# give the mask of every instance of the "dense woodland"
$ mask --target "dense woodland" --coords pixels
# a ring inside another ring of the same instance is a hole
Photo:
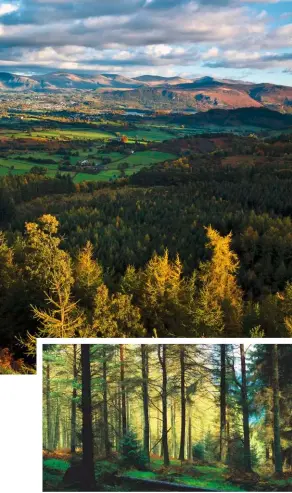
[[[44,486],[46,491],[91,491],[100,490],[137,491],[150,480],[177,483],[217,491],[291,491],[292,445],[291,395],[292,374],[291,367],[292,345],[246,345],[240,344],[224,345],[169,345],[155,344],[53,345],[45,346],[43,356],[43,432],[44,454]]]
[[[261,140],[254,136],[208,135],[172,140],[155,145],[161,150],[182,155],[180,159],[145,169],[134,175],[111,183],[86,182],[75,185],[69,176],[58,174],[54,179],[35,173],[0,178],[0,215],[2,231],[0,245],[0,326],[1,344],[27,363],[33,363],[34,355],[27,359],[27,352],[33,353],[34,336],[160,336],[266,336],[275,337],[290,336],[292,324],[292,288],[290,283],[292,271],[291,137],[283,136]]]

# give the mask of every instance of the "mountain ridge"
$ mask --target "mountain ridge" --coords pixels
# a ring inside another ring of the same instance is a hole
[[[224,79],[217,79],[209,76],[192,79],[186,79],[178,76],[168,77],[145,75],[134,78],[126,77],[120,74],[99,73],[93,74],[76,74],[68,72],[58,71],[40,75],[29,76],[15,74],[7,72],[0,72],[0,91],[35,92],[60,92],[73,90],[88,91],[92,90],[107,104],[113,103],[126,106],[130,104],[137,108],[178,109],[192,109],[198,111],[204,111],[213,108],[231,109],[245,107],[267,107],[278,111],[292,113],[292,87],[269,83],[255,83]]]

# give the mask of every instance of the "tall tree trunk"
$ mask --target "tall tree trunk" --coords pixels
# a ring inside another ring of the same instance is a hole
[[[111,456],[110,455],[111,450],[109,438],[109,430],[108,403],[108,394],[107,371],[107,355],[106,348],[107,347],[103,346],[103,416],[104,442],[106,458],[107,457]]]
[[[120,347],[120,369],[121,391],[121,405],[122,427],[122,434],[125,435],[127,431],[127,413],[126,400],[125,379],[125,349],[123,344],[121,344]]]
[[[143,343],[141,346],[142,370],[142,384],[143,402],[144,424],[144,440],[143,442],[145,455],[146,455],[148,462],[150,462],[150,437],[149,414],[149,405],[148,382],[149,375],[148,360],[148,351],[146,346]]]
[[[226,460],[227,441],[226,430],[226,345],[222,344],[220,346],[220,461],[225,462]]]
[[[163,344],[158,346],[159,358],[162,370],[162,441],[164,464],[166,466],[168,466],[170,462],[169,460],[168,441],[167,417],[167,378],[166,355],[166,346],[167,345]],[[160,354],[162,349],[162,355]]]
[[[55,427],[53,445],[53,450],[57,450],[59,445],[60,433],[60,406],[59,399],[57,396],[56,401],[56,408],[55,423]]]
[[[82,386],[82,432],[83,454],[83,471],[82,478],[84,491],[95,491],[96,488],[94,472],[93,434],[92,419],[91,387],[91,379],[90,356],[90,344],[81,344]]]
[[[240,344],[241,368],[242,379],[241,388],[242,405],[243,419],[244,443],[244,467],[246,472],[252,472],[251,459],[250,441],[249,424],[249,420],[248,397],[247,392],[246,369],[246,363],[244,345]]]
[[[76,386],[77,380],[77,346],[75,343],[73,346],[73,388],[72,392],[71,411],[71,454],[75,454],[76,450],[76,413],[77,405],[76,401],[77,397],[77,390]]]
[[[185,460],[185,440],[186,418],[186,409],[185,386],[185,351],[184,346],[180,346],[180,365],[181,387],[181,428],[180,447],[179,458],[181,461]]]
[[[281,448],[280,437],[280,417],[279,394],[279,376],[278,353],[278,348],[275,343],[272,347],[272,376],[273,398],[273,406],[274,428],[274,452],[275,472],[279,473],[283,473],[282,464]]]
[[[50,382],[50,363],[47,363],[46,370],[46,411],[47,431],[47,450],[51,450],[52,443],[51,436],[52,435],[51,430],[51,398],[50,393],[51,395]]]
[[[154,450],[157,455],[162,456],[163,454],[162,445],[160,446],[161,431],[160,410],[157,405],[156,420],[156,438],[157,442],[155,446]]]
[[[191,403],[189,403],[189,411],[188,430],[188,460],[191,461],[192,459],[192,410]]]
[[[177,452],[176,435],[176,404],[175,399],[172,400],[171,413],[171,419],[172,437],[172,456],[175,457],[176,457]]]

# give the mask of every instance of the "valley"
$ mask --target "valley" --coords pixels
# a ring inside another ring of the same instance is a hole
[[[35,337],[145,337],[276,337],[290,337],[292,324],[291,258],[292,246],[292,115],[264,107],[214,108],[204,111],[138,109],[131,105],[121,110],[112,97],[111,110],[102,108],[92,92],[59,90],[56,94],[29,92],[3,93],[0,114],[0,325],[2,359],[0,372],[33,372],[35,363]]]

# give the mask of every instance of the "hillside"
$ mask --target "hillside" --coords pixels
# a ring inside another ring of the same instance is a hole
[[[238,127],[242,126],[261,127],[267,129],[284,129],[292,127],[292,115],[285,114],[262,107],[258,108],[249,107],[251,108],[240,108],[231,110],[213,109],[193,115],[183,117],[184,122],[189,124],[209,127],[213,125],[225,127]]]
[[[95,91],[100,100],[101,106],[107,106],[116,105],[137,108],[161,109],[169,111],[180,110],[206,111],[213,108],[231,109],[249,107],[265,107],[286,113],[292,112],[292,87],[264,83],[260,84],[226,79],[218,80],[211,77],[203,77],[192,80],[179,77],[166,77],[145,75],[135,78],[131,78],[118,74],[77,74],[65,72],[54,72],[42,75],[24,76],[1,72],[0,77],[0,91],[12,91],[25,92],[29,91],[44,92],[60,92],[72,90],[80,90]]]

